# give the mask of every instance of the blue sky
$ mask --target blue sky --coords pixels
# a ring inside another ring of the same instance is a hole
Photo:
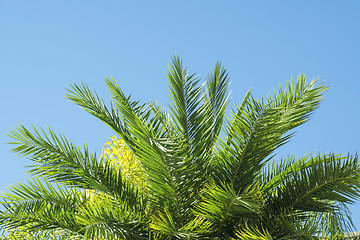
[[[114,133],[103,124],[64,98],[69,83],[85,82],[106,100],[110,98],[103,81],[105,75],[114,77],[125,92],[140,100],[156,100],[165,106],[168,102],[166,71],[169,60],[174,53],[178,53],[191,72],[196,72],[204,77],[209,73],[216,61],[221,61],[230,73],[232,94],[231,103],[239,103],[248,89],[253,86],[253,95],[261,97],[302,72],[310,80],[317,77],[331,87],[326,93],[324,100],[311,121],[297,129],[297,134],[290,143],[279,150],[279,155],[293,154],[300,156],[306,153],[330,152],[355,154],[359,149],[359,134],[360,40],[360,1],[324,1],[111,1],[35,1],[0,0],[0,105],[1,109],[0,128],[0,190],[5,190],[6,186],[25,179],[26,165],[31,165],[30,161],[10,153],[11,146],[5,143],[11,140],[5,134],[19,123],[45,127],[49,125],[53,130],[62,132],[70,139],[79,144],[88,143],[92,150],[101,151],[104,142]],[[351,207],[355,225],[360,229],[360,202]]]

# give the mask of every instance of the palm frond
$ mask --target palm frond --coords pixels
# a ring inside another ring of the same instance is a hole
[[[284,177],[281,184],[277,185],[275,192],[271,197],[269,194],[269,199],[266,204],[271,207],[271,211],[277,211],[274,209],[297,209],[300,211],[324,212],[331,211],[335,206],[331,202],[350,204],[360,197],[360,184],[357,179],[360,177],[360,165],[357,156],[344,158],[343,156],[335,155],[321,155],[316,158],[310,159],[310,163],[306,162],[299,162],[300,166],[292,165],[293,171]]]
[[[214,225],[218,231],[217,235],[227,234],[229,237],[233,233],[234,227],[238,224],[241,219],[256,219],[260,210],[260,203],[257,194],[257,189],[253,188],[239,195],[237,193],[230,185],[224,185],[220,186],[216,185],[209,185],[204,191],[203,201],[199,205],[198,210],[204,217],[214,223]]]
[[[29,172],[46,178],[50,180],[65,184],[69,186],[80,187],[87,189],[94,189],[111,195],[133,207],[138,207],[143,208],[146,201],[139,192],[135,185],[132,185],[122,177],[121,169],[114,167],[110,160],[103,157],[97,158],[96,154],[91,154],[85,144],[83,151],[62,135],[58,136],[49,128],[49,134],[42,130],[43,136],[33,127],[34,135],[21,124],[17,129],[17,131],[10,132],[10,136],[17,141],[11,143],[18,145],[12,150],[23,155],[29,155],[29,158],[39,164],[31,166],[32,168]]]
[[[283,180],[290,176],[295,172],[299,171],[303,169],[312,167],[322,162],[326,159],[326,161],[332,161],[344,160],[348,157],[341,155],[325,154],[321,154],[314,156],[311,154],[307,154],[297,159],[291,155],[286,157],[282,157],[277,161],[268,162],[266,167],[263,168],[262,176],[262,183],[264,184],[263,188],[264,194],[267,194],[273,192],[275,187],[282,183]]]
[[[147,217],[136,211],[129,211],[129,209],[112,198],[106,195],[94,194],[92,200],[85,205],[82,205],[77,215],[77,221],[83,226],[81,230],[85,239],[147,239],[147,233],[144,231],[146,222],[141,218]]]
[[[167,205],[177,216],[183,223],[183,211],[184,211],[179,194],[181,187],[178,185],[180,180],[177,175],[176,170],[180,167],[179,164],[183,160],[178,156],[172,153],[178,149],[178,144],[171,141],[171,139],[159,139],[154,137],[154,133],[148,126],[142,115],[135,111],[122,91],[114,81],[107,80],[106,82],[113,95],[118,110],[124,122],[128,126],[128,130],[134,137],[129,144],[130,147],[139,161],[140,161],[147,176],[147,182],[148,182],[152,192],[158,199],[161,205]],[[124,139],[127,144],[128,140]]]
[[[70,85],[71,89],[67,89],[68,93],[66,96],[69,100],[78,105],[85,110],[102,121],[110,127],[124,139],[126,139],[129,137],[127,132],[126,127],[121,121],[115,108],[111,105],[110,110],[106,105],[102,99],[98,96],[96,92],[92,93],[88,86],[84,84],[79,85],[75,84]]]
[[[188,221],[184,226],[180,227],[177,225],[172,216],[167,210],[163,212],[159,212],[153,218],[150,227],[154,232],[154,234],[157,238],[155,239],[213,239],[209,236],[211,234],[212,224],[204,218],[200,217],[196,217]]]
[[[169,80],[170,98],[172,104],[170,108],[174,118],[174,121],[179,130],[179,133],[181,133],[183,138],[187,144],[190,151],[192,145],[194,141],[196,125],[198,116],[197,112],[201,102],[202,87],[197,86],[199,81],[195,74],[189,76],[188,70],[182,66],[182,61],[176,56],[174,56],[168,70],[167,75]]]
[[[67,189],[57,184],[55,187],[45,179],[34,179],[26,184],[18,184],[11,187],[9,192],[2,194],[4,199],[2,203],[5,207],[5,209],[0,215],[0,225],[1,225],[8,229],[16,229],[24,227],[32,231],[45,231],[53,229],[63,229],[70,231],[76,235],[80,229],[80,227],[76,222],[75,215],[79,206],[86,201],[86,195],[73,189]]]
[[[174,121],[178,129],[181,144],[184,150],[183,156],[184,166],[181,174],[183,177],[183,196],[188,199],[186,205],[189,206],[195,202],[199,201],[199,197],[197,193],[201,191],[209,179],[208,177],[212,171],[211,162],[213,157],[213,153],[222,125],[229,97],[227,94],[228,82],[228,75],[223,67],[217,63],[213,72],[206,80],[206,85],[198,85],[199,79],[193,75],[189,75],[187,68],[183,66],[181,61],[176,55],[172,60],[167,75],[169,80],[170,96],[172,103],[170,107],[172,111]]]
[[[229,99],[229,95],[227,94],[229,83],[229,78],[226,70],[222,67],[220,63],[216,63],[213,73],[207,78],[206,83],[206,94],[204,94],[204,99],[203,110],[206,117],[204,122],[208,129],[210,129],[210,136],[205,143],[208,148],[214,148],[215,144],[217,143],[217,139],[220,133],[225,114]]]
[[[12,149],[12,151],[25,156],[29,156],[29,159],[39,164],[37,165],[33,165],[30,173],[48,177],[53,180],[61,182],[70,182],[74,185],[79,185],[83,184],[86,177],[90,177],[93,173],[91,172],[92,166],[97,166],[97,160],[96,155],[90,154],[86,144],[84,147],[84,153],[71,142],[62,135],[58,136],[50,129],[47,135],[43,129],[41,129],[42,134],[33,126],[34,135],[27,128],[21,125],[10,132],[9,136],[13,138],[15,141],[9,143],[17,146]]]
[[[266,161],[271,159],[273,152],[279,147],[287,142],[293,134],[288,131],[298,126],[306,121],[317,106],[322,98],[322,94],[326,87],[322,86],[315,87],[315,81],[306,84],[304,77],[299,76],[295,85],[292,81],[283,91],[280,87],[277,95],[276,93],[273,97],[269,96],[267,101],[255,99],[247,96],[246,100],[241,106],[237,107],[237,112],[232,111],[232,118],[227,125],[226,136],[218,150],[219,166],[220,171],[227,168],[228,172],[222,172],[223,175],[227,177],[226,181],[234,185],[234,188],[241,191],[251,184]]]

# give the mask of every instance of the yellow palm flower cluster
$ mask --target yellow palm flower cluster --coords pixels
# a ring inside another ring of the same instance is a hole
[[[106,142],[102,152],[102,156],[106,158],[112,163],[114,168],[121,171],[123,178],[130,183],[138,187],[143,191],[147,191],[148,186],[145,180],[145,174],[141,165],[139,161],[135,157],[133,153],[125,143],[123,139],[117,139],[115,135]]]

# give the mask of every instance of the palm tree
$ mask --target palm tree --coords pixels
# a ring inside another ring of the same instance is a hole
[[[29,172],[35,176],[29,183],[16,185],[3,195],[5,208],[0,217],[0,224],[6,229],[39,233],[53,233],[74,239],[315,239],[324,236],[336,236],[351,229],[351,220],[347,205],[353,203],[360,196],[360,166],[357,156],[329,154],[308,155],[298,158],[291,156],[275,158],[277,149],[289,141],[294,134],[293,129],[305,123],[318,106],[327,87],[314,81],[307,83],[302,75],[266,98],[256,99],[248,92],[241,104],[235,105],[228,118],[225,115],[229,100],[228,89],[229,84],[228,75],[219,63],[203,85],[199,85],[199,78],[189,73],[176,55],[172,60],[167,73],[169,83],[171,104],[169,113],[154,102],[142,104],[126,96],[114,80],[106,78],[106,84],[113,97],[110,106],[106,106],[99,96],[85,85],[73,84],[66,97],[108,125],[120,138],[111,140],[102,155],[91,154],[86,145],[81,149],[61,135],[57,135],[51,130],[29,130],[22,125],[10,133],[16,145],[14,151],[29,158],[36,163]]]

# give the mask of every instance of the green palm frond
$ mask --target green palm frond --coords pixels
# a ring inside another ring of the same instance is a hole
[[[152,220],[151,225],[150,223],[150,228],[154,230],[154,234],[156,237],[156,239],[213,239],[211,237],[212,224],[204,218],[200,217],[193,218],[180,228],[176,224],[173,219],[171,214],[167,210],[163,213],[159,212]]]
[[[54,186],[45,179],[33,179],[33,181],[29,181],[28,184],[18,184],[11,187],[9,192],[3,194],[4,199],[2,203],[5,208],[0,217],[0,224],[6,228],[12,229],[23,228],[35,231],[45,231],[51,229],[64,229],[72,232],[75,234],[80,230],[79,226],[76,222],[75,217],[78,207],[82,205],[86,200],[86,195],[73,189],[67,189],[59,185]]]
[[[209,179],[208,175],[212,174],[211,162],[213,158],[213,153],[222,125],[228,101],[227,89],[229,84],[228,79],[228,75],[225,70],[219,63],[215,65],[214,71],[207,79],[205,85],[198,86],[199,79],[195,77],[195,74],[189,75],[187,68],[183,67],[181,60],[177,57],[174,57],[168,71],[168,75],[170,92],[170,98],[172,102],[171,108],[174,120],[180,133],[180,142],[184,148],[184,153],[178,152],[184,156],[183,162],[184,166],[181,173],[184,191],[183,196],[187,199],[186,208],[189,205],[199,201],[199,197],[197,193],[201,191]],[[185,191],[191,189],[190,193]]]
[[[305,221],[301,221],[305,223],[304,224],[312,226],[317,230],[317,235],[323,237],[331,237],[335,239],[340,239],[336,238],[343,234],[347,232],[351,232],[354,228],[348,207],[345,204],[337,203],[334,208],[326,212],[308,213],[308,217]]]
[[[290,211],[284,211],[275,215],[264,215],[262,226],[266,227],[271,235],[275,239],[295,239],[312,240],[319,239],[319,234],[317,234],[323,230],[319,228],[320,227],[314,220],[316,219],[310,219],[309,216],[304,215],[300,216]]]
[[[155,194],[161,204],[171,208],[180,220],[180,222],[184,222],[183,210],[184,211],[179,194],[181,187],[178,186],[176,169],[179,169],[179,162],[181,162],[181,157],[173,153],[180,147],[169,139],[159,139],[154,137],[154,134],[148,126],[143,116],[135,111],[127,99],[122,91],[114,81],[107,81],[107,84],[112,93],[117,105],[117,108],[124,122],[128,127],[130,134],[135,137],[129,143],[125,140],[141,163],[147,176],[147,180],[152,190],[153,194]]]
[[[295,85],[292,81],[285,89],[279,88],[278,93],[273,96],[269,96],[267,101],[261,100],[257,100],[250,96],[247,96],[246,101],[237,108],[237,112],[232,111],[232,120],[228,121],[225,139],[218,150],[218,157],[221,159],[219,169],[226,169],[231,172],[222,173],[228,178],[224,180],[234,185],[234,188],[241,191],[254,181],[255,176],[263,166],[265,162],[271,159],[273,152],[279,147],[287,142],[293,134],[287,132],[305,122],[316,108],[322,98],[322,94],[326,87],[322,86],[315,87],[315,81],[306,85],[305,78],[299,76]]]
[[[294,168],[292,172],[286,175],[286,182],[283,178],[282,184],[277,185],[274,196],[268,204],[273,207],[276,206],[281,209],[289,209],[294,208],[303,211],[311,211],[320,212],[330,210],[328,201],[332,201],[344,203],[353,203],[360,195],[358,190],[360,186],[358,179],[360,175],[360,164],[357,157],[350,157],[345,159],[341,156],[327,155],[318,157],[322,160],[310,159],[311,163],[298,163],[302,165],[297,170],[296,166],[291,166]]]
[[[13,150],[15,152],[25,156],[29,155],[31,160],[39,164],[38,165],[34,165],[30,171],[30,173],[37,174],[41,176],[45,176],[53,180],[60,182],[71,182],[72,184],[77,186],[83,184],[85,178],[89,178],[93,175],[92,168],[97,165],[97,160],[96,155],[90,154],[86,144],[84,147],[84,153],[71,142],[66,139],[63,135],[57,136],[50,128],[47,135],[43,129],[41,129],[43,135],[33,127],[34,135],[28,129],[21,125],[12,131],[9,134],[15,141],[9,143],[17,145]]]
[[[18,142],[11,142],[17,146],[12,150],[23,155],[29,155],[29,158],[39,164],[31,166],[32,168],[29,172],[32,174],[37,174],[50,180],[65,184],[69,186],[81,187],[87,189],[92,189],[109,194],[128,204],[129,206],[142,209],[146,201],[141,198],[136,187],[125,180],[121,174],[121,169],[113,167],[111,161],[103,157],[97,158],[96,154],[91,154],[85,144],[83,151],[63,136],[58,136],[49,128],[49,136],[43,131],[43,136],[34,128],[34,135],[23,126],[19,126],[16,131],[12,131],[10,135]]]
[[[81,230],[85,239],[147,239],[147,235],[146,231],[142,230],[146,227],[145,222],[142,221],[145,216],[139,211],[134,211],[121,204],[114,199],[106,195],[94,194],[92,200],[85,205],[81,206],[77,215],[77,222],[83,226]]]
[[[66,96],[68,99],[82,108],[105,123],[110,127],[124,139],[128,139],[128,134],[126,128],[122,123],[119,117],[116,109],[111,104],[110,110],[106,105],[102,99],[98,96],[96,92],[92,93],[90,89],[84,84],[80,85],[72,84],[70,89],[67,89],[68,93]]]
[[[183,67],[182,62],[176,55],[172,60],[171,64],[168,69],[167,75],[169,80],[170,98],[172,105],[170,106],[173,117],[179,132],[184,140],[188,146],[188,154],[192,153],[191,152],[191,147],[193,146],[197,132],[196,131],[197,127],[196,124],[198,120],[199,116],[198,112],[201,100],[202,87],[197,86],[200,80],[194,75],[196,74],[189,75],[187,68]]]
[[[326,155],[322,154],[314,157],[306,156],[297,161],[293,161],[271,178],[264,186],[264,191],[266,198],[264,201],[264,212],[276,218],[284,211],[290,211],[301,218],[300,222],[312,226],[317,230],[316,234],[334,235],[340,233],[351,230],[353,226],[346,205],[353,202],[359,198],[359,166],[359,162],[356,156],[352,157],[348,157],[330,154]]]
[[[211,138],[207,140],[207,147],[213,148],[217,142],[217,139],[220,133],[225,114],[229,99],[228,91],[229,83],[229,78],[226,70],[222,67],[220,63],[215,64],[214,72],[206,79],[206,93],[204,96],[204,110],[206,118],[205,117],[205,122],[210,130],[210,134]]]
[[[228,229],[233,229],[235,225],[239,224],[240,219],[256,219],[260,212],[259,197],[255,188],[250,189],[247,191],[239,195],[237,193],[231,186],[227,185],[219,186],[215,185],[211,185],[205,189],[205,193],[202,201],[199,206],[199,211],[202,215],[211,220],[219,231],[231,233]],[[223,231],[223,228],[228,230]]]
[[[345,160],[349,158],[342,155],[324,154],[320,154],[316,156],[311,154],[307,154],[297,159],[292,155],[285,157],[283,157],[277,161],[272,162],[268,162],[267,166],[263,168],[263,171],[261,177],[263,177],[262,181],[264,185],[263,188],[264,193],[269,193],[273,191],[275,187],[282,183],[286,178],[290,177],[295,172],[308,168],[315,166],[324,161],[334,161]]]

